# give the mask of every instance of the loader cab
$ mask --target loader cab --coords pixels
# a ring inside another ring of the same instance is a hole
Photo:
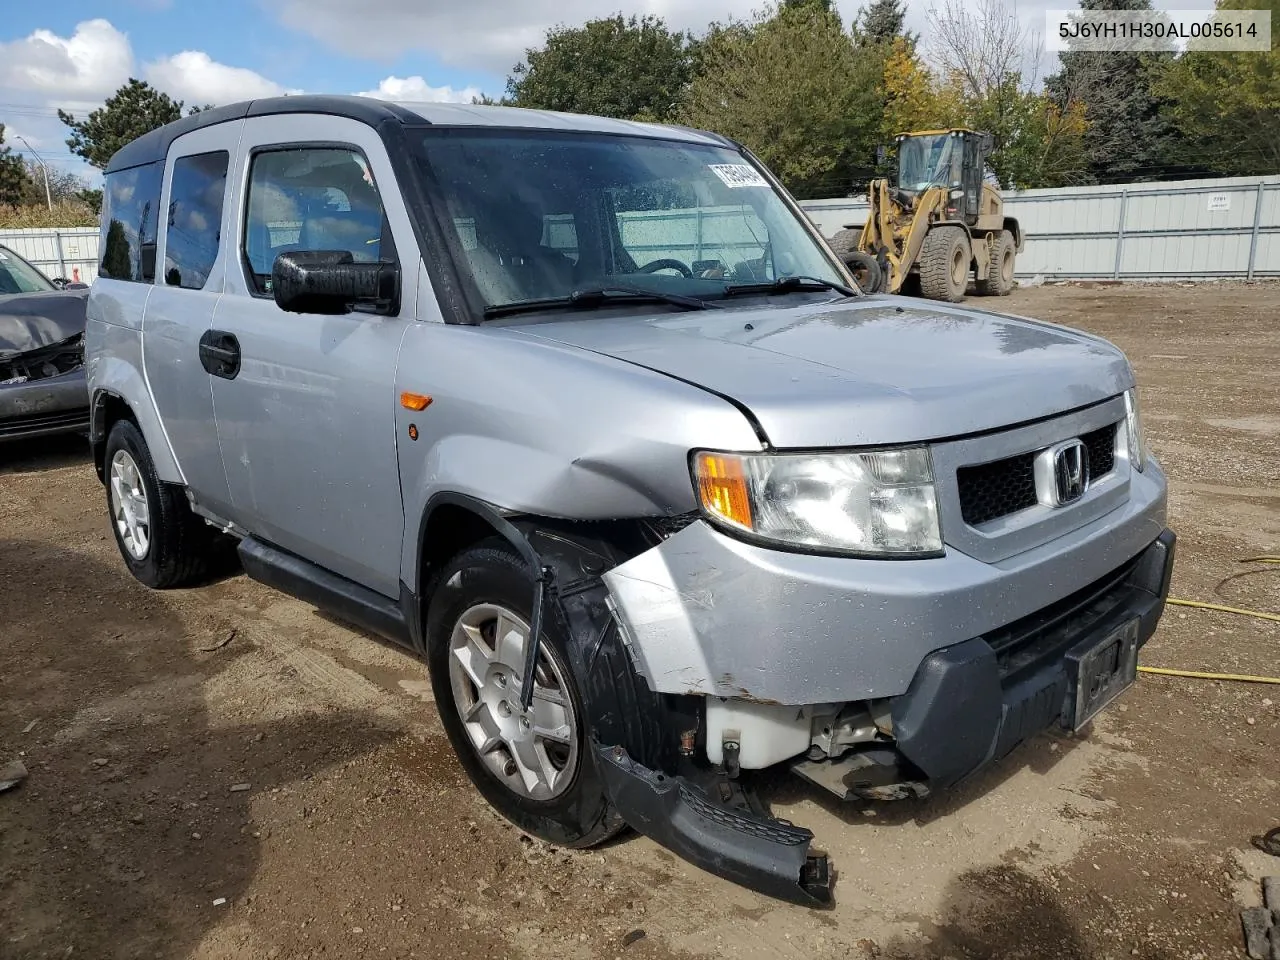
[[[897,149],[897,190],[916,198],[935,186],[947,190],[946,211],[949,219],[961,219],[971,225],[978,219],[986,158],[993,146],[993,135],[964,129],[952,129],[903,134],[895,138]]]

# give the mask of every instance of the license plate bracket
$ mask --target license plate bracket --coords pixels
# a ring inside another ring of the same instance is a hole
[[[1109,632],[1103,639],[1086,641],[1069,650],[1065,658],[1070,685],[1064,709],[1063,726],[1077,732],[1126,689],[1136,681],[1140,619],[1135,617]]]

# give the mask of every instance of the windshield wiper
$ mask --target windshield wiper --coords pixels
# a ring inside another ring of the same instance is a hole
[[[702,310],[711,307],[705,300],[673,293],[649,290],[637,287],[612,286],[575,291],[570,296],[522,301],[486,306],[484,310],[485,319],[550,309],[596,309],[607,305],[631,303],[665,303],[687,310]]]
[[[725,287],[724,296],[729,297],[737,295],[758,293],[771,294],[779,294],[795,292],[811,292],[817,289],[827,289],[836,291],[847,297],[854,297],[859,295],[856,291],[843,284],[811,276],[785,276],[771,282],[732,285]]]

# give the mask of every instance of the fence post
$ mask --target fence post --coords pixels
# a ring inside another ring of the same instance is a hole
[[[1122,255],[1125,232],[1125,225],[1128,194],[1128,190],[1124,189],[1121,194],[1117,230],[1117,242],[1113,272],[1113,279],[1119,279],[1121,269]]]
[[[59,277],[66,278],[67,275],[61,231],[55,228],[54,234],[57,257],[59,268]]]
[[[1254,279],[1256,256],[1261,220],[1261,213],[1264,199],[1265,181],[1260,181],[1257,185],[1254,214],[1247,270],[1247,279]]]

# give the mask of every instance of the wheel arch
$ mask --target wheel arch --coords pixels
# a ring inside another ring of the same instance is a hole
[[[123,397],[111,390],[102,389],[95,392],[91,405],[90,422],[90,440],[96,472],[100,481],[105,480],[105,450],[107,437],[113,425],[120,420],[128,420],[138,426],[138,420],[131,407]]]
[[[1015,251],[1022,252],[1024,245],[1024,236],[1021,230],[1019,222],[1016,218],[1007,216],[1003,218],[1003,229],[1013,234]]]
[[[158,477],[163,482],[185,485],[185,478],[173,452],[143,376],[133,364],[118,356],[103,356],[98,358],[90,377],[90,440],[97,464],[114,417],[127,414],[142,434]]]

